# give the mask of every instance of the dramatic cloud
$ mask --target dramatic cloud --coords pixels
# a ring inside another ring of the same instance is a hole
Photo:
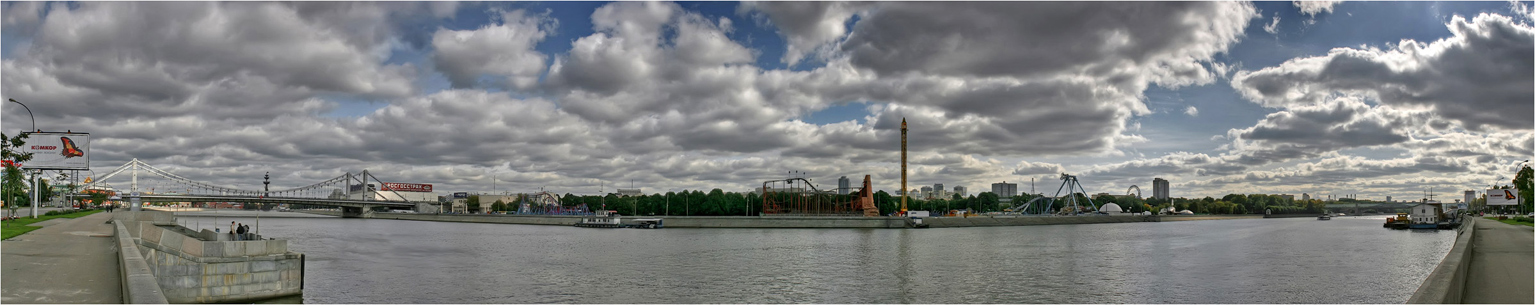
[[[336,5],[257,3],[123,3],[82,3],[68,7],[55,4],[38,28],[28,48],[15,58],[4,61],[6,95],[30,103],[38,114],[55,119],[64,114],[87,115],[72,109],[91,109],[89,116],[100,118],[160,117],[196,111],[212,118],[241,117],[267,119],[278,114],[315,113],[331,107],[308,98],[319,93],[349,94],[366,97],[399,97],[413,94],[410,80],[415,70],[408,65],[383,65],[375,50],[387,46],[376,36],[385,26],[365,27],[367,18],[342,18],[363,10],[350,3]]]
[[[512,88],[527,89],[535,85],[544,69],[546,56],[532,49],[548,35],[546,29],[552,26],[546,16],[528,15],[523,9],[499,14],[500,24],[484,26],[476,30],[457,31],[440,29],[433,35],[432,44],[436,51],[432,55],[437,68],[447,75],[454,88],[472,88],[479,77],[486,75],[506,77],[506,85]]]
[[[846,21],[860,11],[868,8],[870,3],[799,1],[773,1],[769,2],[745,2],[740,8],[741,12],[758,11],[764,13],[779,30],[781,35],[788,39],[787,49],[781,60],[788,65],[800,62],[808,54],[827,46],[846,35],[848,31]]]
[[[1281,19],[1276,12],[1272,20],[1272,22],[1264,26],[1263,30],[1271,34],[1278,34],[1278,25]]]
[[[1438,115],[1475,130],[1491,127],[1510,129],[1529,129],[1535,126],[1535,103],[1530,102],[1535,99],[1535,58],[1535,29],[1500,15],[1483,14],[1471,20],[1456,16],[1447,25],[1455,36],[1430,43],[1405,40],[1388,50],[1343,48],[1334,49],[1325,56],[1294,59],[1277,66],[1254,71],[1241,71],[1232,79],[1232,85],[1247,98],[1267,107],[1281,107],[1316,104],[1336,94],[1364,94],[1379,100],[1382,104],[1407,108],[1428,108]]]
[[[1344,1],[1292,1],[1294,6],[1300,9],[1301,13],[1311,16],[1314,16],[1324,12],[1331,13],[1334,6],[1343,2]]]
[[[1248,3],[1215,2],[1119,3],[1110,7],[1091,3],[1047,2],[1015,3],[981,2],[958,6],[946,3],[902,2],[882,5],[856,24],[854,32],[841,49],[847,52],[855,65],[890,75],[914,72],[962,76],[1009,76],[1027,78],[1074,72],[1090,77],[1116,77],[1128,71],[1138,71],[1140,78],[1126,81],[1153,81],[1165,84],[1179,84],[1206,81],[1212,76],[1200,64],[1238,40],[1249,20],[1257,16],[1254,8]]]
[[[1295,107],[1268,115],[1253,127],[1228,130],[1227,137],[1233,139],[1234,149],[1243,154],[1242,163],[1257,165],[1297,158],[1311,158],[1324,153],[1346,148],[1385,145],[1404,142],[1409,139],[1409,133],[1429,122],[1429,113],[1400,111],[1384,107],[1372,107],[1354,99],[1337,99],[1327,103],[1313,106]]]
[[[1283,35],[1243,42],[1247,30],[1279,33],[1279,15],[1263,19],[1251,2],[1062,3],[772,2],[741,4],[733,14],[663,2],[619,2],[590,7],[556,3],[524,11],[522,5],[435,3],[54,3],[8,2],[2,5],[6,49],[0,89],[37,112],[39,128],[91,131],[97,173],[136,157],[188,177],[230,186],[259,188],[253,173],[274,172],[274,186],[297,186],[364,169],[389,181],[434,183],[442,191],[530,190],[588,194],[631,179],[648,193],[685,188],[745,191],[794,171],[829,186],[837,176],[871,175],[877,189],[894,190],[899,184],[900,122],[907,121],[911,184],[966,185],[976,194],[992,182],[1036,180],[1041,190],[1054,186],[1060,172],[1081,176],[1090,191],[1118,191],[1160,177],[1174,180],[1177,197],[1232,192],[1319,192],[1317,183],[1372,192],[1399,192],[1431,184],[1486,180],[1532,154],[1532,27],[1495,14],[1450,20],[1451,36],[1428,44],[1409,40],[1379,48],[1342,48],[1293,60],[1280,52],[1228,53],[1278,45],[1301,51],[1337,45],[1328,35]],[[3,130],[15,130],[30,120],[7,102]],[[1295,3],[1309,16],[1330,12],[1334,3]],[[764,69],[755,63],[778,59],[792,69]],[[1255,62],[1280,64],[1252,71],[1241,66]],[[1333,30],[1323,23],[1306,31]],[[781,58],[759,58],[780,50]]]

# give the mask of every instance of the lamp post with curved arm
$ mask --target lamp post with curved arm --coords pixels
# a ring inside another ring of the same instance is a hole
[[[31,111],[30,110],[28,106],[13,99],[8,99],[8,101],[22,105],[27,111],[31,120],[32,126],[32,130],[37,130],[35,124],[35,117]]]
[[[31,202],[32,218],[37,218],[39,201],[39,188],[38,183],[40,183],[39,178],[41,171],[40,169],[37,173],[33,174],[33,180],[31,193]],[[8,99],[8,101],[22,105],[27,111],[32,124],[32,130],[37,130],[35,124],[35,117],[28,107],[24,104],[13,99]]]

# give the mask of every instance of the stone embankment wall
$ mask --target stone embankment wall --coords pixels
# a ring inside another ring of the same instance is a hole
[[[1477,217],[1468,217],[1462,218],[1462,225],[1456,229],[1457,233],[1456,241],[1452,249],[1409,299],[1407,304],[1461,304],[1469,267],[1469,263],[1474,251],[1473,242]]]
[[[126,304],[165,304],[169,303],[158,283],[151,268],[138,250],[138,246],[133,240],[132,235],[123,222],[115,222],[115,234],[116,246],[118,247],[122,298]]]
[[[903,228],[909,226],[907,218],[896,217],[825,216],[624,216],[624,222],[628,223],[635,219],[662,218],[666,228]],[[934,228],[945,227],[1010,226],[1139,222],[1158,222],[1163,216],[1102,216],[990,216],[925,218],[923,222]],[[551,225],[573,225],[581,220],[582,216],[542,215],[450,215],[394,213],[375,213],[372,218],[407,220],[484,223]],[[337,212],[314,211],[315,214],[339,216]]]
[[[1008,216],[990,217],[986,216],[927,218],[922,220],[932,228],[955,227],[1004,226],[1051,225],[1064,224],[1124,223],[1129,222],[1159,222],[1159,216],[1142,216],[1138,215],[1130,216],[1090,215],[1086,216]]]
[[[137,250],[154,277],[166,300],[175,303],[221,303],[250,301],[302,294],[304,255],[288,251],[286,240],[264,240],[255,235],[253,240],[230,241],[231,234],[219,234],[208,230],[196,232],[174,224],[174,219],[170,218],[170,224],[158,224],[149,221],[139,222],[137,231],[129,230],[136,238]],[[154,219],[141,215],[127,215],[125,219]],[[167,213],[163,212],[137,212],[142,213]]]

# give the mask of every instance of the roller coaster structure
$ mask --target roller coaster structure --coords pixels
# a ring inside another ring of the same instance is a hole
[[[763,204],[761,213],[767,215],[815,215],[838,216],[878,216],[879,212],[872,199],[870,176],[866,175],[863,186],[856,194],[842,195],[834,194],[818,190],[810,181],[803,178],[794,178],[764,181],[762,189]]]

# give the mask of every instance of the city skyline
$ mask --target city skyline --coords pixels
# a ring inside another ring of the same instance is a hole
[[[39,130],[91,132],[91,167],[99,175],[135,157],[190,179],[259,190],[261,172],[272,172],[272,188],[298,186],[365,169],[390,182],[432,183],[440,193],[501,191],[593,194],[632,184],[648,193],[719,189],[736,192],[761,187],[761,181],[806,176],[824,190],[836,190],[836,178],[872,175],[874,188],[892,193],[900,187],[899,120],[910,121],[911,185],[988,185],[1033,179],[1039,193],[1055,189],[1061,172],[1077,176],[1088,192],[1121,194],[1133,184],[1150,191],[1153,177],[1170,180],[1171,197],[1219,197],[1225,194],[1355,194],[1364,199],[1410,198],[1431,187],[1450,193],[1509,183],[1518,164],[1535,154],[1535,34],[1529,2],[1227,2],[1043,3],[639,2],[137,3],[61,3],[5,2],[1,86],[5,96],[30,106]],[[4,103],[0,129],[9,134],[32,127],[32,119],[16,103]]]

